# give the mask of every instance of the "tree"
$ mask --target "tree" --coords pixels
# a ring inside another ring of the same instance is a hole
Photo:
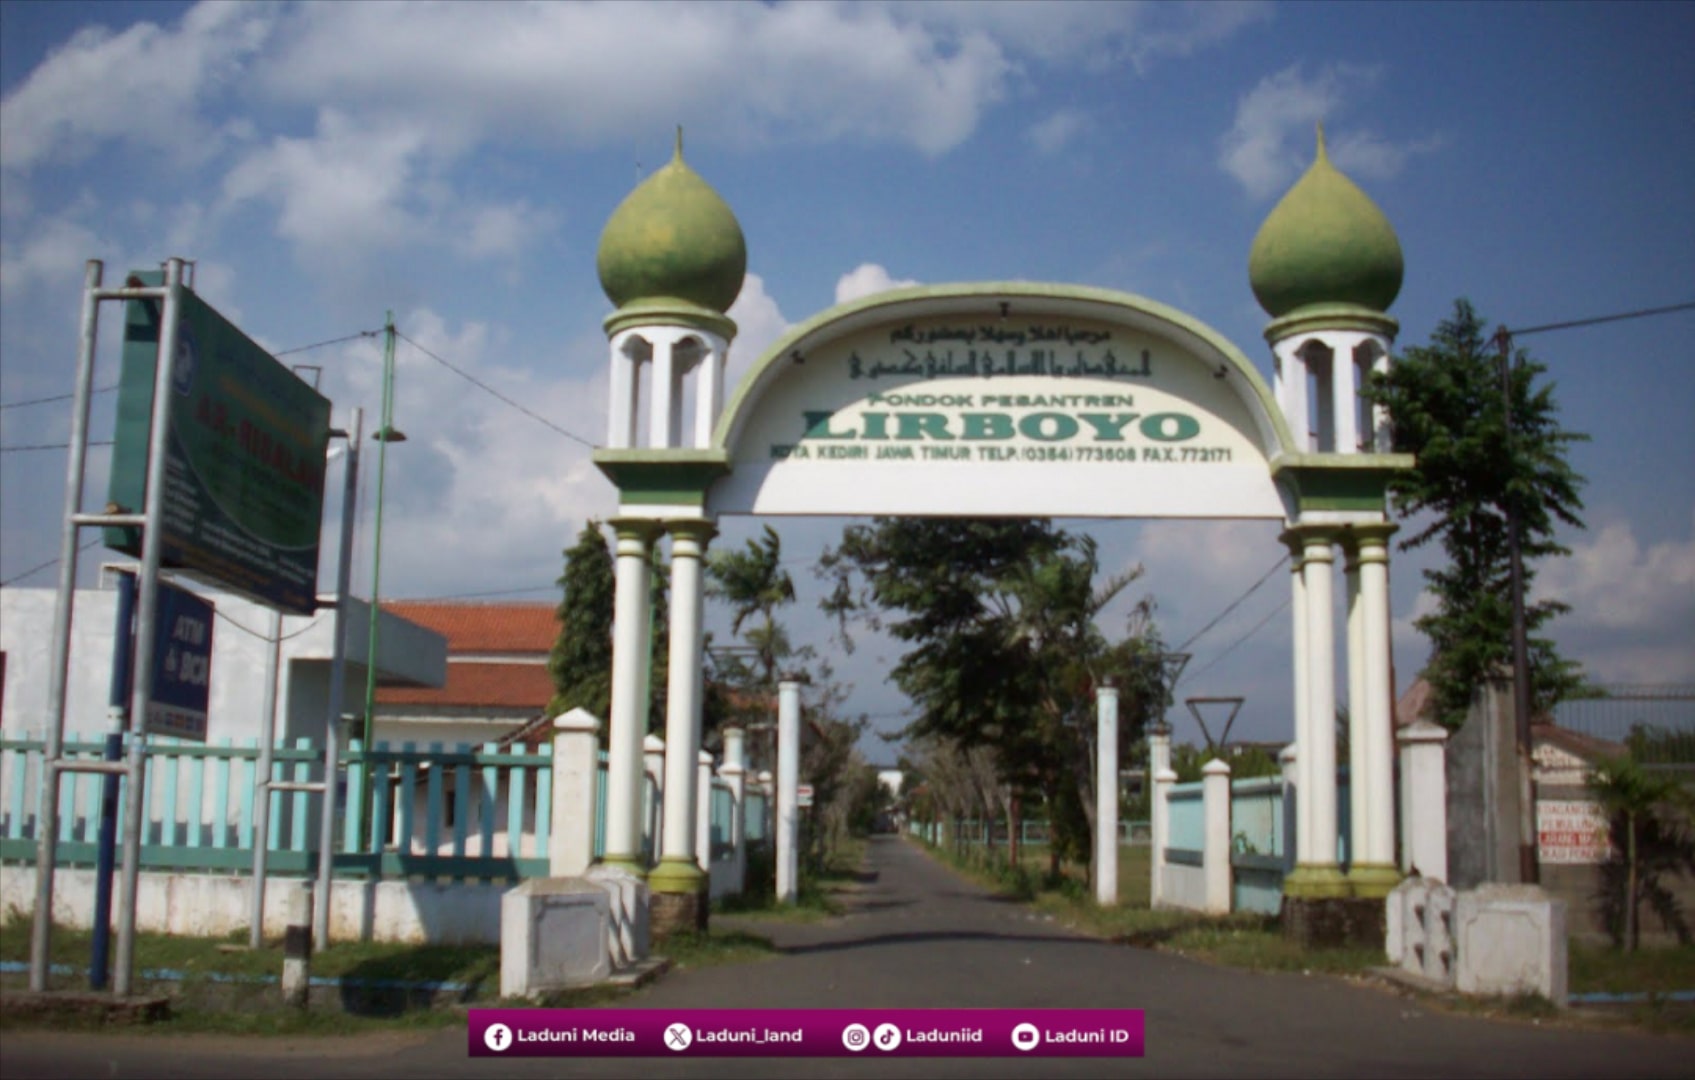
[[[1386,373],[1374,375],[1367,396],[1387,408],[1393,426],[1393,450],[1417,456],[1416,468],[1395,478],[1390,488],[1392,506],[1404,518],[1427,513],[1428,519],[1398,546],[1404,551],[1440,541],[1448,563],[1424,573],[1438,608],[1414,623],[1432,641],[1432,657],[1424,674],[1431,686],[1439,721],[1452,728],[1461,724],[1473,692],[1495,668],[1511,661],[1509,510],[1517,516],[1527,596],[1537,561],[1570,553],[1553,538],[1558,524],[1581,528],[1579,491],[1585,481],[1565,461],[1569,446],[1588,437],[1561,429],[1550,383],[1537,384],[1546,369],[1520,349],[1513,359],[1505,396],[1497,352],[1492,351],[1483,320],[1463,298],[1425,346],[1408,349]],[[1545,599],[1525,605],[1533,716],[1583,689],[1579,666],[1561,657],[1552,641],[1535,633],[1568,606]]]
[[[732,611],[731,633],[741,636],[752,659],[751,664],[731,650],[713,651],[714,716],[750,722],[773,721],[780,665],[786,660],[809,657],[810,650],[796,651],[774,613],[795,599],[792,577],[781,567],[781,537],[769,526],[765,526],[762,537],[748,540],[743,550],[717,549],[708,557],[706,596],[729,604]],[[750,742],[751,768],[774,768],[764,740],[756,738]]]
[[[1661,881],[1666,876],[1695,871],[1695,843],[1690,834],[1689,816],[1695,809],[1695,800],[1675,773],[1653,774],[1627,757],[1598,761],[1587,785],[1608,814],[1615,854],[1610,892],[1605,898],[1617,940],[1626,951],[1635,951],[1639,944],[1639,908],[1646,898],[1685,944],[1691,937],[1673,893]]]
[[[598,522],[586,522],[575,544],[564,551],[565,569],[556,583],[562,586],[563,596],[556,612],[562,629],[550,653],[549,668],[555,691],[547,710],[556,716],[580,706],[605,722],[610,713],[615,576],[612,551]],[[650,731],[664,728],[668,640],[667,574],[656,548],[652,578],[651,702],[648,725]]]
[[[1139,568],[1098,583],[1099,561],[1093,539],[1066,533],[1045,520],[887,519],[845,529],[841,543],[822,558],[820,572],[836,582],[823,607],[845,623],[850,614],[866,618],[909,646],[890,676],[921,710],[903,734],[967,748],[989,747],[1008,797],[1031,791],[1043,802],[1052,832],[1054,870],[1061,858],[1087,859],[1094,822],[1094,693],[1104,678],[1115,677],[1121,687],[1121,746],[1139,738],[1147,718],[1163,711],[1167,696],[1157,662],[1161,649],[1151,618],[1151,600],[1135,606],[1125,638],[1113,641],[1097,625],[1097,616],[1141,573]],[[926,777],[940,779],[933,762]]]
[[[598,522],[586,522],[574,545],[563,552],[566,567],[557,582],[564,591],[557,613],[561,628],[548,660],[555,691],[547,709],[553,717],[580,707],[605,721],[610,707],[612,654],[612,621],[615,581],[612,554]]]

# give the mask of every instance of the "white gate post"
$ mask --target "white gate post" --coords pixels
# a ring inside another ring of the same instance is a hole
[[[595,828],[595,794],[598,766],[598,720],[585,709],[578,708],[554,719],[552,770],[553,778],[548,855],[550,877],[573,877],[582,875],[593,862],[593,843]],[[517,857],[522,838],[523,822],[507,821],[508,855]]]
[[[1402,840],[1401,869],[1408,874],[1415,872],[1428,879],[1446,882],[1448,877],[1447,848],[1445,749],[1448,733],[1444,728],[1426,720],[1420,720],[1401,729],[1397,734],[1401,757],[1401,830]]]
[[[1118,901],[1119,793],[1118,789],[1119,749],[1118,745],[1119,691],[1109,680],[1097,689],[1097,715],[1095,875],[1095,899],[1101,906],[1116,906]]]
[[[1231,807],[1230,765],[1216,757],[1203,767],[1203,805],[1204,827],[1203,874],[1205,885],[1205,911],[1215,914],[1229,914],[1232,908]]]
[[[784,681],[779,684],[778,761],[776,843],[776,898],[779,903],[793,903],[798,895],[798,834],[799,828],[798,789],[800,720],[799,682]]]
[[[1170,818],[1169,801],[1171,790],[1177,779],[1175,772],[1167,766],[1158,770],[1154,776],[1151,822],[1152,893],[1151,906],[1157,908],[1165,906],[1165,875],[1163,869],[1169,841]]]

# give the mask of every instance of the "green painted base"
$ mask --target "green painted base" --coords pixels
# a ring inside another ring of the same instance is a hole
[[[1316,866],[1308,864],[1298,865],[1283,881],[1283,892],[1286,897],[1309,899],[1338,898],[1350,896],[1352,892],[1349,881],[1336,866]]]
[[[691,894],[700,892],[707,887],[707,877],[695,861],[679,858],[669,857],[663,859],[648,875],[648,884],[653,893]]]
[[[1403,879],[1397,867],[1387,864],[1360,864],[1350,868],[1347,877],[1354,897],[1378,899],[1386,898]]]
[[[649,872],[643,861],[637,855],[607,854],[602,857],[600,862],[604,865],[629,871],[639,877],[644,879],[648,876]]]

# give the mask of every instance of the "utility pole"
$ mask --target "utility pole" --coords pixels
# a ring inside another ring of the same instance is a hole
[[[1539,883],[1539,858],[1536,829],[1531,726],[1531,699],[1519,514],[1509,481],[1508,489],[1503,492],[1503,507],[1507,521],[1510,569],[1510,595],[1512,612],[1511,635],[1514,710],[1519,778],[1519,843],[1520,882],[1528,884]],[[1508,459],[1512,462],[1515,449],[1513,376],[1516,365],[1510,361],[1512,334],[1502,325],[1495,336],[1502,387],[1504,425]]]

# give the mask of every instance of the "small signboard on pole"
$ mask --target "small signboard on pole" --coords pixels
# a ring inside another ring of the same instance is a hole
[[[812,806],[814,798],[814,787],[809,784],[799,784],[797,787],[797,805],[803,808]]]
[[[193,593],[160,581],[158,616],[153,649],[153,691],[146,708],[145,730],[150,734],[202,742],[206,741],[213,635],[214,605]]]

